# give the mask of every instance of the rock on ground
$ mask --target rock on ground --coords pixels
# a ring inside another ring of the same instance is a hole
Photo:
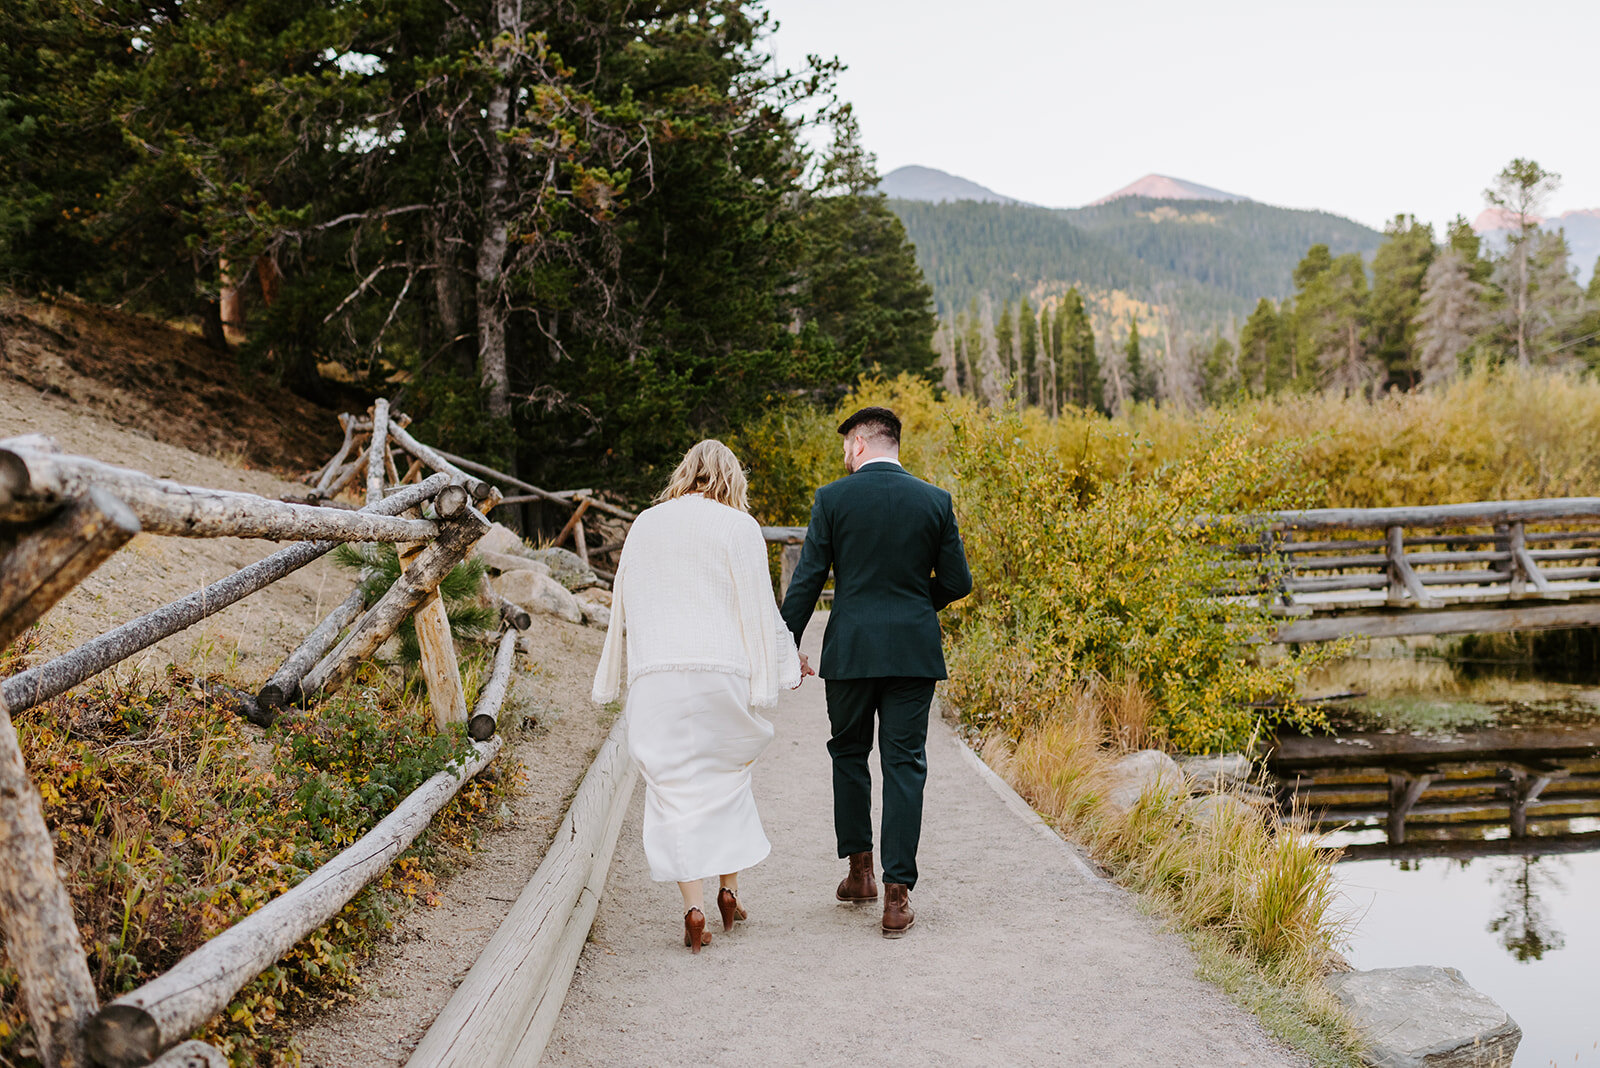
[[[507,556],[529,557],[531,551],[519,535],[500,523],[492,523],[489,530],[479,541],[477,547],[480,554],[492,553]]]
[[[1498,1068],[1510,1065],[1522,1035],[1519,1025],[1493,999],[1471,987],[1457,969],[1431,965],[1337,973],[1325,979],[1330,990],[1367,1034],[1372,1044],[1364,1059],[1377,1068]]]
[[[501,573],[520,570],[537,572],[547,576],[551,575],[550,568],[545,564],[529,557],[479,549],[477,555],[491,571]]]
[[[532,570],[506,571],[493,580],[494,588],[499,595],[533,613],[551,615],[579,625],[584,622],[584,612],[578,602],[564,586],[548,575]]]
[[[550,569],[554,578],[572,592],[596,586],[600,581],[593,570],[571,551],[556,547],[527,550],[532,558],[545,563]]]
[[[1148,749],[1132,753],[1118,760],[1108,772],[1110,784],[1104,799],[1106,804],[1117,811],[1126,811],[1132,808],[1144,793],[1157,790],[1188,793],[1188,783],[1175,761],[1167,754],[1158,750]]]
[[[1235,796],[1224,793],[1210,793],[1185,803],[1184,810],[1192,822],[1198,825],[1208,824],[1233,816],[1238,816],[1253,812],[1249,805]]]
[[[1184,757],[1178,761],[1184,774],[1197,786],[1209,788],[1219,780],[1227,784],[1249,781],[1253,766],[1247,757],[1239,753],[1216,754]]]

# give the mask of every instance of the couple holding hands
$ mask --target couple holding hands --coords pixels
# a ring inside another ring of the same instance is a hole
[[[835,894],[840,902],[862,905],[880,898],[874,864],[869,759],[876,727],[884,779],[881,835],[884,937],[900,937],[914,925],[909,893],[916,883],[929,713],[936,681],[946,677],[937,611],[969,593],[972,585],[949,493],[912,476],[898,462],[901,422],[890,409],[874,407],[858,410],[839,427],[847,476],[817,490],[801,557],[780,609],[773,599],[765,540],[748,510],[747,479],[735,455],[718,440],[703,441],[691,448],[654,505],[639,515],[628,534],[614,583],[612,620],[595,678],[593,698],[602,704],[618,697],[626,656],[628,745],[646,783],[643,843],[653,879],[677,882],[684,900],[684,943],[695,953],[712,940],[705,919],[702,879],[718,876],[717,906],[726,932],[747,915],[738,890],[738,874],[770,853],[752,792],[752,766],[774,736],[774,727],[754,709],[773,706],[782,688],[794,688],[815,672],[797,648],[831,570],[835,595],[818,668],[826,686],[838,855],[849,867]]]

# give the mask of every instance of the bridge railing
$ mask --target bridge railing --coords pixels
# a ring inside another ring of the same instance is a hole
[[[462,785],[492,760],[503,742],[494,729],[515,653],[515,628],[529,626],[525,613],[505,613],[493,671],[469,720],[451,630],[436,588],[490,528],[485,514],[501,494],[409,436],[380,399],[365,421],[345,417],[345,446],[315,481],[325,505],[182,485],[59,451],[54,442],[37,434],[0,441],[0,650],[7,646],[137,533],[185,537],[245,537],[297,543],[0,683],[0,913],[8,959],[17,970],[43,1062],[50,1066],[93,1062],[118,1068],[150,1063],[229,1003],[238,990],[332,916],[404,851]],[[462,763],[439,772],[406,798],[377,826],[300,883],[176,963],[169,971],[103,1007],[98,1005],[70,900],[57,872],[52,841],[9,714],[47,700],[326,555],[342,542],[393,542],[403,563],[400,576],[369,608],[354,594],[310,633],[257,696],[226,690],[245,716],[265,725],[291,704],[306,705],[340,687],[409,617],[415,621],[430,702],[438,723],[467,722],[474,744]],[[332,502],[338,481],[349,484],[365,474],[366,506],[358,510]],[[186,1042],[179,1060],[186,1064],[226,1064],[220,1051]],[[399,476],[390,448],[395,441],[419,457],[406,476]],[[362,456],[346,462],[360,422],[371,436]]]
[[[1258,534],[1257,539],[1225,546],[1238,560],[1228,594],[1271,595],[1277,612],[1285,617],[1391,609],[1412,612],[1509,601],[1561,602],[1600,591],[1600,498],[1560,498],[1539,500],[1478,502],[1435,506],[1285,511],[1244,519],[1241,526]],[[1591,621],[1587,610],[1525,612],[1526,619],[1500,618],[1484,628],[1458,610],[1428,624],[1393,623],[1390,633],[1441,633],[1483,629],[1580,625]],[[1371,633],[1325,620],[1316,625],[1288,625],[1281,640],[1319,640],[1347,633]]]

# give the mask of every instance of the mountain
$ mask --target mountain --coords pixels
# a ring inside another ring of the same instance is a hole
[[[1138,197],[1171,200],[1193,200],[1235,202],[1245,201],[1249,198],[1219,190],[1182,179],[1151,173],[1122,188],[1090,203],[1089,207],[1100,206],[1124,197]]]
[[[1600,256],[1600,209],[1576,209],[1548,219],[1529,216],[1545,230],[1563,230],[1569,250],[1569,264],[1577,270],[1579,283],[1586,285],[1592,276],[1597,260]],[[1515,215],[1502,209],[1488,208],[1479,214],[1473,222],[1473,229],[1492,243],[1498,244],[1516,224]]]
[[[1032,301],[1074,285],[1093,293],[1121,292],[1134,300],[1171,307],[1186,329],[1204,331],[1248,315],[1260,297],[1281,297],[1292,293],[1292,270],[1313,243],[1326,243],[1334,254],[1374,252],[1383,238],[1379,232],[1329,213],[1279,208],[1244,199],[1212,200],[1156,198],[1129,195],[1077,209],[1049,209],[1017,204],[960,202],[947,204],[891,198],[887,204],[901,218],[942,313],[960,310],[985,292],[997,303],[1028,295]]]
[[[1005,204],[1017,204],[1021,202],[966,179],[929,167],[909,165],[895,169],[881,179],[879,189],[889,197],[902,200],[939,203],[946,202],[970,201]]]

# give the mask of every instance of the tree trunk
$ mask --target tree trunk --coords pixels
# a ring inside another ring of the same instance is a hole
[[[220,301],[208,300],[202,303],[201,316],[202,337],[208,346],[218,352],[228,352],[229,348]]]
[[[500,78],[491,91],[486,112],[485,144],[488,170],[483,189],[481,231],[476,264],[476,304],[481,382],[488,392],[487,403],[490,416],[501,420],[510,419],[510,404],[506,341],[506,329],[509,311],[502,286],[502,273],[508,245],[509,217],[509,158],[504,136],[510,129],[513,91],[511,75],[520,46],[519,5],[516,0],[495,0],[496,64]]]
[[[98,1007],[71,901],[57,871],[50,832],[44,821],[39,794],[29,778],[17,738],[4,702],[0,699],[0,924],[4,927],[6,956],[18,974],[28,1015],[38,1041],[41,1061],[50,1068],[78,1068],[85,1065],[81,1028]]]

